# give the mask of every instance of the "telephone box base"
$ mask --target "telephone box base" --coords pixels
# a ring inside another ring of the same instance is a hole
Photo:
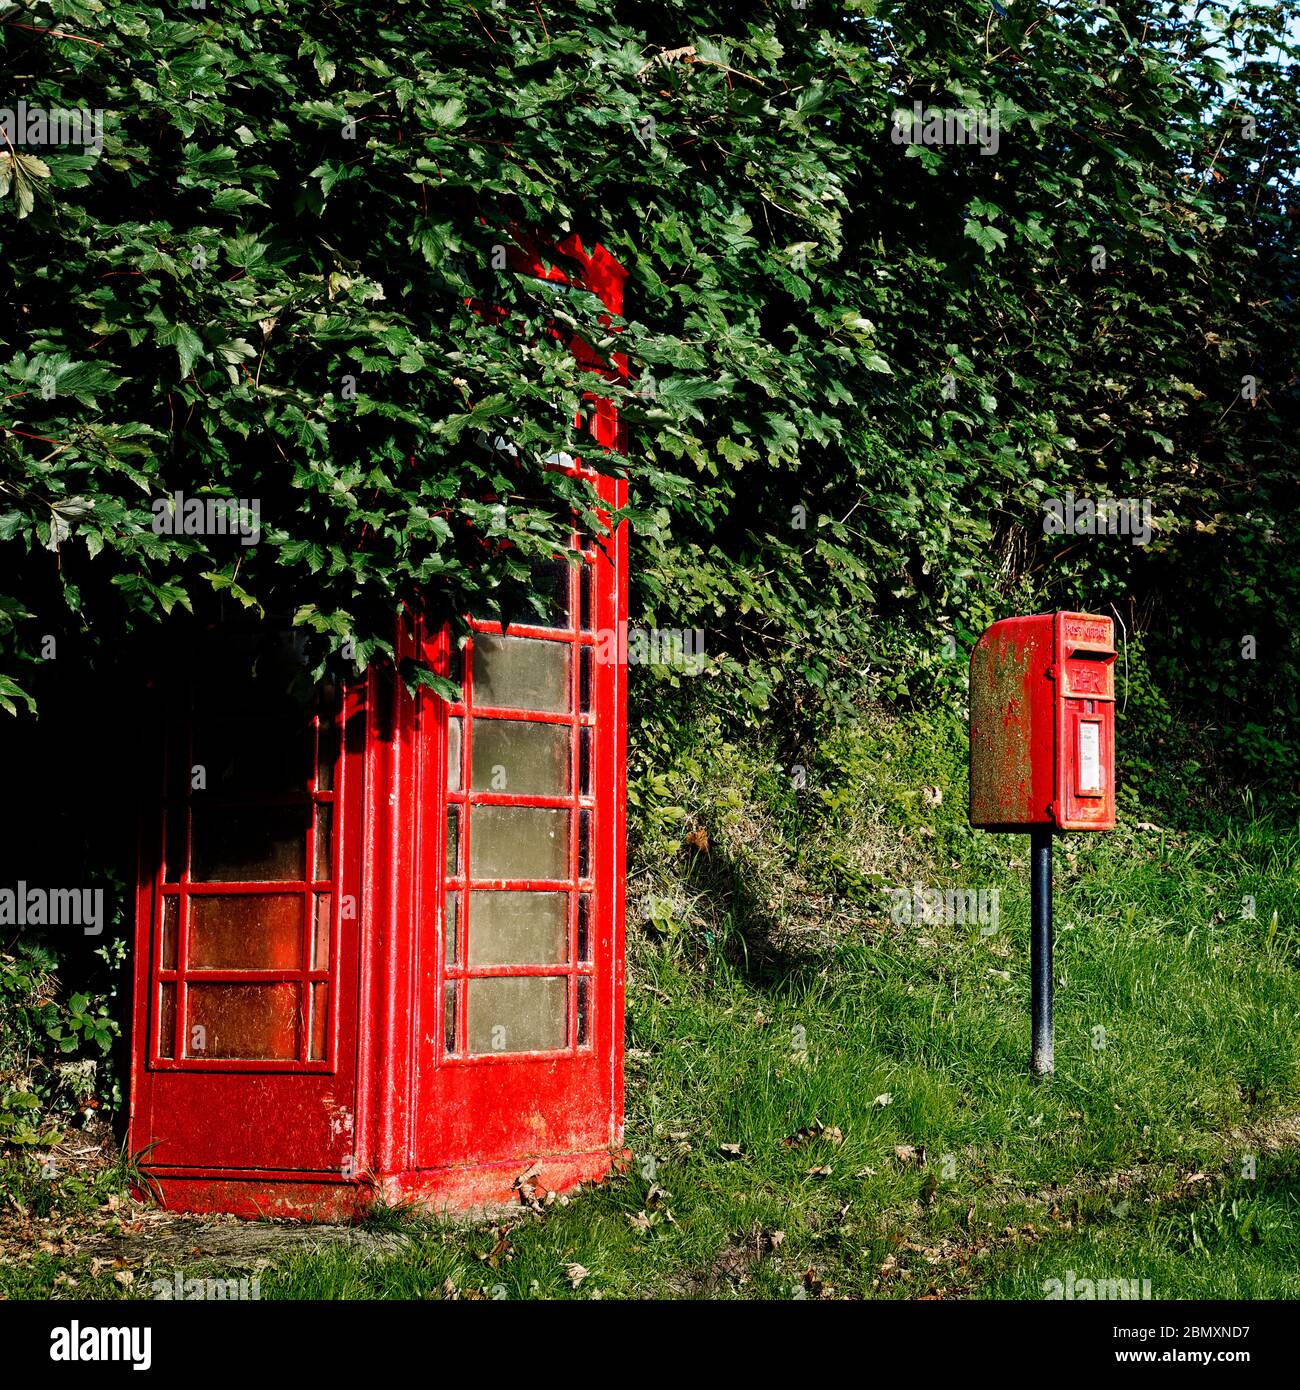
[[[630,1156],[626,1152],[602,1150],[487,1165],[468,1165],[406,1172],[373,1179],[347,1181],[331,1175],[183,1171],[141,1168],[141,1181],[133,1189],[136,1196],[171,1211],[199,1214],[229,1214],[248,1219],[287,1219],[324,1224],[344,1224],[361,1220],[378,1204],[461,1216],[496,1213],[530,1199],[545,1201],[548,1193],[564,1193],[582,1184],[602,1181],[612,1172],[625,1172]]]

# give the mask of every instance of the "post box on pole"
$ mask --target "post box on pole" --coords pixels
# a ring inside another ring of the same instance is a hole
[[[1052,836],[1058,831],[1107,831],[1115,826],[1114,747],[1114,644],[1111,619],[1074,611],[1007,618],[991,625],[975,645],[970,661],[970,822],[973,827],[996,831],[1026,831],[1030,834],[1032,1025],[1031,1070],[1037,1075],[1051,1074],[1054,1065],[1052,952]]]

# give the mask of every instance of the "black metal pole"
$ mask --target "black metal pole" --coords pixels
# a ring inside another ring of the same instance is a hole
[[[1031,1072],[1039,1076],[1050,1075],[1054,1069],[1052,876],[1052,827],[1033,827],[1030,833],[1032,1022],[1032,1043]]]

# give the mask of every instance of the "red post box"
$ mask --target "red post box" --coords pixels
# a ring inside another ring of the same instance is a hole
[[[1008,618],[992,625],[977,642],[970,661],[970,822],[975,828],[1030,832],[1032,1025],[1031,1070],[1040,1077],[1054,1070],[1052,882],[1052,839],[1055,832],[1115,828],[1113,627],[1110,618],[1082,613],[1061,612]]]
[[[130,1145],[147,1188],[170,1208],[326,1219],[354,1216],[377,1198],[464,1209],[601,1177],[621,1153],[623,1000],[626,665],[596,660],[601,636],[627,624],[626,525],[594,537],[573,527],[574,564],[561,557],[549,570],[550,612],[519,626],[472,618],[468,644],[458,648],[447,625],[420,614],[399,634],[399,651],[460,682],[463,696],[452,704],[424,686],[412,696],[390,671],[377,670],[306,707],[286,696],[297,660],[289,632],[221,633],[201,646],[197,667],[167,711],[157,759],[160,795],[142,830],[137,900]],[[619,313],[625,271],[600,246],[588,255],[573,237],[560,248],[584,267],[583,285]],[[593,484],[606,520],[625,503],[626,484],[576,460],[565,467]],[[596,452],[619,447],[617,413],[597,392],[588,426]]]
[[[1042,825],[1062,830],[1109,830],[1115,826],[1114,751],[1114,644],[1111,618],[1081,613],[1061,612],[1004,619],[992,625],[977,642],[970,661],[970,823],[977,828],[1016,831]]]

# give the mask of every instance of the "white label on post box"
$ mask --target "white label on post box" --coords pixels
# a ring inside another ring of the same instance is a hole
[[[1079,792],[1100,792],[1102,788],[1102,780],[1100,750],[1100,723],[1090,721],[1079,723]]]

